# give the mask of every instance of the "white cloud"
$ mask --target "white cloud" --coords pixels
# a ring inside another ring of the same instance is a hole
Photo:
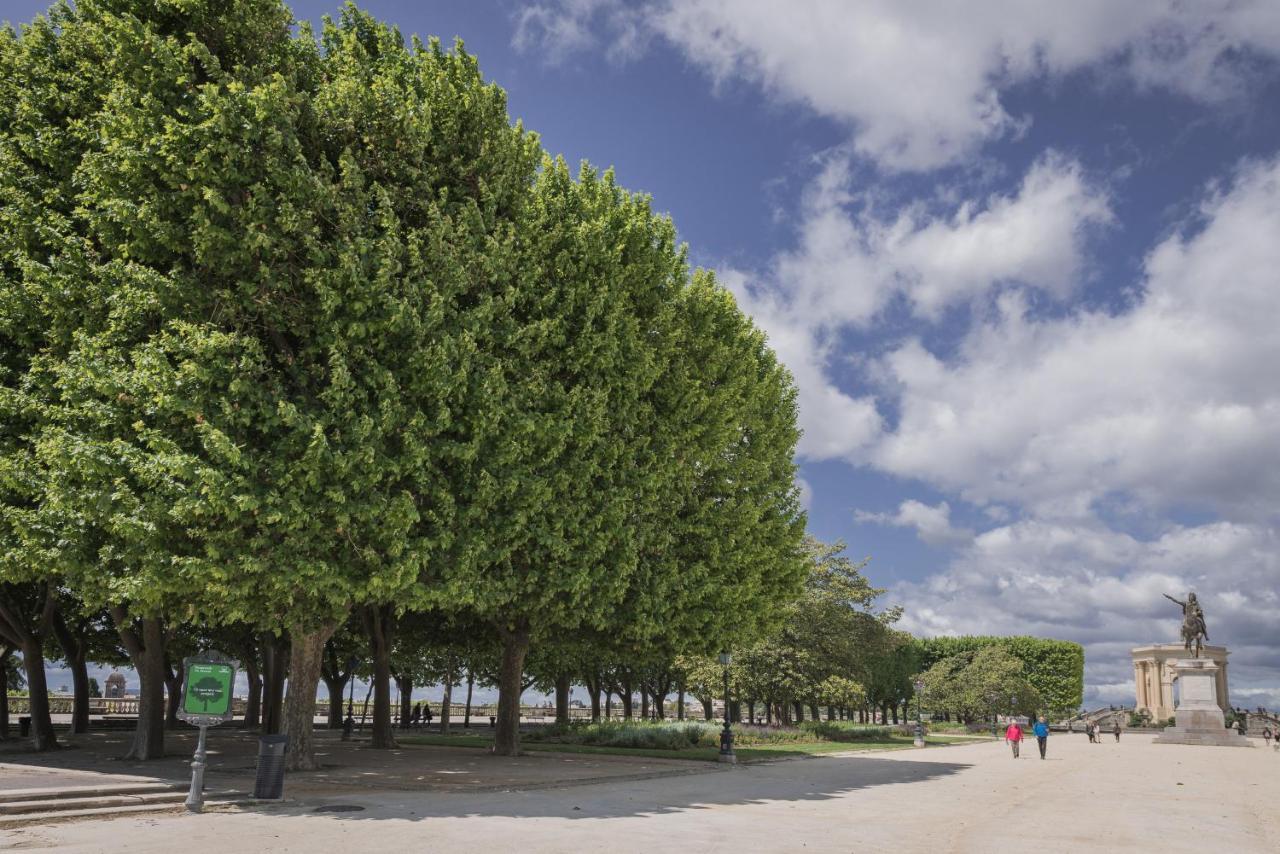
[[[910,499],[902,502],[896,513],[874,513],[855,510],[855,520],[865,523],[876,523],[899,527],[913,528],[921,541],[933,546],[952,546],[971,542],[974,536],[973,530],[953,527],[950,518],[950,505],[944,501],[934,506]]]
[[[1032,79],[1094,68],[1118,69],[1138,85],[1171,90],[1212,102],[1237,96],[1259,57],[1280,55],[1280,6],[1272,0],[1077,0],[1055,3],[1011,3],[995,0],[900,2],[896,0],[789,0],[655,0],[639,7],[612,0],[562,0],[538,4],[520,15],[516,44],[538,43],[569,51],[582,45],[579,30],[598,28],[620,52],[633,54],[644,44],[640,31],[659,33],[718,84],[744,79],[785,100],[849,125],[856,150],[889,168],[917,170],[938,167],[971,154],[985,141],[1019,131],[1028,117],[1010,116],[1000,95],[1009,86]]]
[[[1100,499],[1122,494],[1148,510],[1190,505],[1248,518],[1274,518],[1280,497],[1280,351],[1280,290],[1274,282],[1280,259],[1280,160],[1244,166],[1229,188],[1212,194],[1201,210],[1204,226],[1193,234],[1169,237],[1147,256],[1141,292],[1133,308],[1125,312],[1077,311],[1061,319],[1034,320],[1014,292],[1002,296],[998,317],[971,330],[955,359],[945,363],[918,342],[908,342],[885,356],[880,365],[900,411],[898,424],[877,442],[868,459],[883,471],[924,480],[976,503],[1012,502],[1045,517],[1082,516]]]
[[[797,476],[795,479],[796,486],[799,492],[799,500],[802,507],[807,511],[812,510],[813,492],[812,487],[804,478]]]
[[[638,57],[646,47],[651,32],[644,24],[643,10],[630,7],[621,0],[557,0],[547,3],[537,3],[526,6],[514,15],[515,30],[511,42],[516,49],[527,53],[537,51],[545,62],[554,65],[563,63],[571,54],[604,46],[607,56],[614,62],[624,62]]]
[[[754,276],[734,269],[723,272],[722,279],[738,296],[740,305],[768,331],[772,345],[797,378],[804,435],[800,453],[814,459],[843,458],[861,462],[884,427],[874,394],[852,394],[830,378],[840,331],[849,326],[866,327],[895,299],[902,298],[919,315],[936,319],[945,308],[983,298],[992,288],[1008,282],[1036,288],[1053,297],[1067,297],[1081,279],[1085,239],[1090,229],[1111,221],[1106,195],[1086,179],[1077,163],[1052,152],[1035,162],[1013,193],[964,202],[945,212],[931,213],[924,204],[912,205],[887,220],[876,217],[866,202],[851,191],[847,159],[830,157],[804,198],[798,248],[780,254],[765,273]]]

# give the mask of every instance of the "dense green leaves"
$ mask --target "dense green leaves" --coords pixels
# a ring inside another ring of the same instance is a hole
[[[1081,705],[1083,693],[1084,652],[1082,646],[1072,642],[1026,636],[997,637],[993,636],[934,637],[923,641],[923,668],[929,668],[939,661],[961,655],[972,655],[985,649],[994,647],[1003,650],[1021,662],[1026,679],[1033,689],[1043,708],[1056,712],[1073,711]]]

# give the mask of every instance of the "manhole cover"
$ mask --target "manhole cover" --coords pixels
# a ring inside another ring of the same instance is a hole
[[[363,811],[365,808],[362,806],[350,804],[333,804],[331,805],[326,805],[315,808],[314,812],[321,813],[325,812],[334,813]]]

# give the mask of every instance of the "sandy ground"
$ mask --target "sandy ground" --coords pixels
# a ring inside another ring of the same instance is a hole
[[[156,816],[28,827],[0,834],[0,849],[90,852],[127,840],[130,852],[211,851],[317,851],[406,852],[456,850],[544,852],[579,851],[727,851],[1064,852],[1280,852],[1280,754],[1259,745],[1253,749],[1153,745],[1149,736],[1126,733],[1122,741],[1090,745],[1082,735],[1052,736],[1048,760],[1039,760],[1032,743],[1015,762],[1003,744],[988,742],[915,751],[825,757],[730,769],[717,773],[516,792],[361,792],[329,799],[328,805],[364,806],[362,811],[317,814],[320,799],[246,812]]]

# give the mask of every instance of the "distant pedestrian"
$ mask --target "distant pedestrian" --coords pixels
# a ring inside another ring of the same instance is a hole
[[[411,728],[416,728],[420,726],[422,715],[421,703],[419,703],[414,705],[411,713],[410,724]]]
[[[1118,718],[1113,723],[1113,733],[1115,741],[1119,743],[1122,731],[1122,727]]]
[[[434,716],[429,703],[423,703],[423,718],[427,727],[430,727]]]
[[[1269,727],[1264,727],[1262,734],[1266,746],[1270,746],[1272,735],[1272,733]]]
[[[1047,741],[1049,734],[1049,728],[1044,716],[1040,716],[1034,726],[1033,731],[1038,743],[1039,753],[1042,760],[1046,758]]]
[[[1011,722],[1006,730],[1005,737],[1006,742],[1011,745],[1013,758],[1019,758],[1020,744],[1023,738],[1023,733],[1021,728],[1016,720]]]
[[[1088,738],[1091,743],[1095,741],[1095,734],[1094,729],[1092,723],[1085,721],[1085,732]]]

